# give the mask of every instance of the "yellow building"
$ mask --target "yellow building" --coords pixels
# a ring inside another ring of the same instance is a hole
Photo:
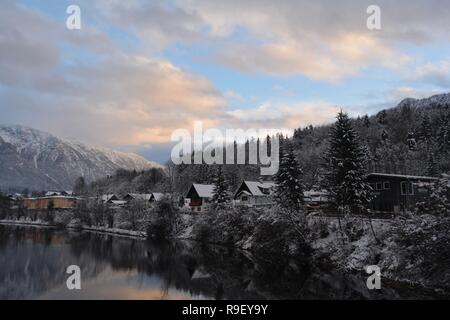
[[[31,210],[43,210],[49,208],[50,203],[53,203],[53,209],[67,209],[75,207],[78,199],[74,197],[58,196],[53,197],[31,198],[24,199],[24,208]]]

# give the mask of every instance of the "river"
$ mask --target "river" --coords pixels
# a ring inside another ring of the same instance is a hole
[[[149,241],[82,231],[72,231],[49,228],[0,225],[0,299],[185,299],[400,299],[433,298],[433,294],[420,290],[384,282],[381,290],[368,290],[363,275],[345,275],[340,272],[312,270],[307,264],[301,265],[278,258],[256,258],[246,253],[221,247],[203,246],[195,242],[155,243]],[[81,290],[69,290],[65,282],[70,275],[66,273],[66,268],[71,265],[78,265],[81,270]]]

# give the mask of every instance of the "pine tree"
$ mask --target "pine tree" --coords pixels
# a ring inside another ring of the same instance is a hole
[[[431,186],[429,196],[422,202],[416,204],[416,210],[421,214],[425,213],[428,214],[446,216],[450,216],[450,175],[443,174],[441,178]]]
[[[409,131],[407,138],[407,145],[410,151],[416,151],[417,149],[417,142],[415,138],[414,133],[410,132]]]
[[[420,140],[425,142],[429,142],[432,136],[432,128],[430,119],[427,113],[423,118],[421,123],[420,125],[419,134]]]
[[[383,129],[381,136],[382,141],[386,142],[388,140],[389,136],[386,130]]]
[[[213,179],[214,181],[214,188],[212,200],[213,207],[216,209],[224,207],[231,201],[231,199],[227,182],[221,166],[218,166]]]
[[[369,115],[365,115],[363,118],[363,123],[366,128],[369,128],[371,124],[370,120],[368,116]]]
[[[333,201],[339,210],[345,211],[347,209],[355,213],[360,212],[370,200],[371,196],[371,189],[365,181],[365,169],[366,155],[365,149],[361,146],[347,114],[341,111],[337,117],[337,121],[329,132],[330,142],[329,147],[325,155],[326,163],[326,178],[325,176],[326,187],[330,192]]]
[[[437,138],[438,150],[444,154],[446,154],[449,150],[450,152],[450,115],[446,115],[448,116],[442,118],[437,132]]]
[[[386,110],[383,110],[378,113],[378,120],[379,124],[384,125],[388,124],[387,123],[387,114]]]
[[[433,154],[431,152],[428,157],[427,166],[427,175],[433,177],[438,175],[438,165]]]
[[[289,139],[284,139],[280,160],[279,169],[275,177],[275,181],[277,185],[275,192],[275,200],[281,207],[291,212],[296,212],[300,211],[303,204],[303,181],[302,179],[303,173],[295,156],[292,144]]]

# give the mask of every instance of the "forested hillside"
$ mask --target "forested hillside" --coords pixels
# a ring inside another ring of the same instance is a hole
[[[395,108],[384,110],[373,116],[364,116],[351,120],[362,145],[366,147],[367,165],[366,172],[375,172],[438,176],[442,173],[450,171],[450,94],[444,94],[421,100],[405,99]],[[191,183],[212,183],[217,166],[201,165],[181,165],[175,166],[169,161],[165,171],[157,170],[146,171],[141,173],[120,171],[115,175],[97,182],[90,187],[90,191],[103,192],[116,192],[120,193],[153,191],[185,193]],[[295,153],[303,170],[305,184],[307,188],[318,187],[323,187],[325,152],[329,142],[330,125],[302,128],[296,129],[292,139]],[[234,191],[242,180],[272,179],[272,177],[259,177],[259,165],[226,165],[222,167],[227,183]]]
[[[390,173],[436,176],[443,172],[448,172],[450,168],[449,154],[450,150],[450,94],[444,94],[421,100],[405,99],[395,108],[384,110],[373,116],[364,116],[351,120],[362,142],[367,148],[368,166],[366,171]],[[298,158],[304,170],[305,182],[312,185],[321,183],[322,177],[321,166],[323,162],[324,152],[327,146],[330,126],[299,128],[294,132],[293,140]]]

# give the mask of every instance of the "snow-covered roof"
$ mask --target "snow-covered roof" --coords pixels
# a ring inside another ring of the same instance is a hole
[[[199,197],[204,198],[209,198],[213,196],[214,186],[214,185],[197,184],[193,184],[193,187],[197,193]]]
[[[328,196],[329,194],[329,192],[325,190],[308,190],[310,191],[305,191],[304,194],[305,197],[313,197]]]
[[[395,178],[399,178],[415,180],[438,180],[438,178],[432,177],[423,176],[405,175],[396,174],[378,173],[371,173],[367,175],[369,176],[367,177],[373,176],[388,177]]]
[[[116,197],[117,198],[115,195],[116,194],[104,194],[106,195],[102,195],[101,198],[102,201],[107,202]]]
[[[14,194],[8,194],[7,197],[13,200],[17,200],[21,198],[23,198],[22,194],[16,193]]]
[[[134,193],[130,193],[125,197],[131,197],[131,198],[136,200],[147,201],[151,199],[152,195],[153,194],[142,194]]]
[[[244,190],[240,192],[239,193],[237,196],[242,195],[251,195],[251,193],[247,191]]]
[[[53,191],[49,191],[47,192],[46,192],[45,196],[56,196],[61,195],[61,192]]]
[[[167,196],[163,193],[152,193],[153,197],[155,201],[159,201],[165,196]]]
[[[268,195],[264,193],[263,192],[264,189],[269,190],[272,188],[276,186],[276,184],[272,182],[267,182],[249,181],[245,181],[242,183],[246,184],[247,187],[250,192],[253,196],[264,196]]]
[[[127,201],[117,200],[112,200],[114,201],[110,201],[115,205],[123,205],[127,204]]]

